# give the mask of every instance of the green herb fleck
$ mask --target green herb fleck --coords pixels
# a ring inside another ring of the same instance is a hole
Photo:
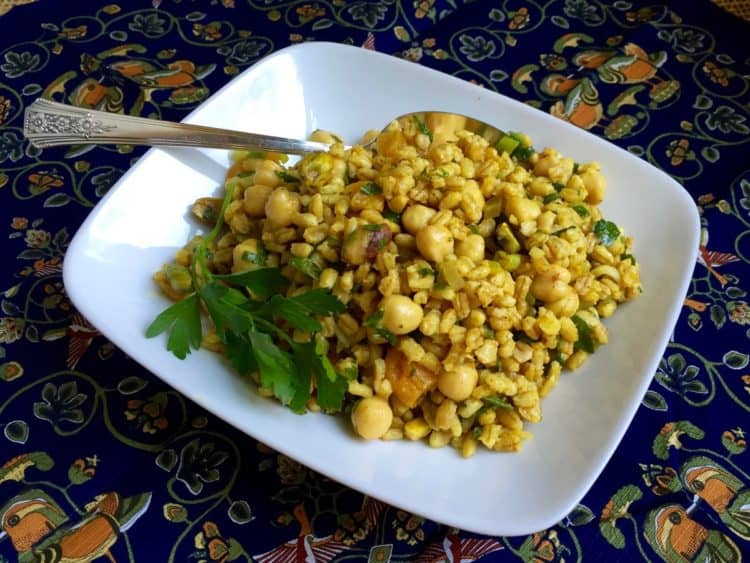
[[[489,396],[481,399],[487,405],[493,408],[500,408],[509,409],[513,408],[511,403],[503,396]]]
[[[285,171],[275,171],[276,175],[283,181],[289,183],[299,183],[301,179]]]
[[[433,269],[428,267],[426,267],[418,269],[418,274],[422,277],[434,276],[437,274],[436,273]]]
[[[626,260],[630,260],[633,265],[637,264],[636,263],[634,256],[628,253],[623,253],[620,257],[622,261]]]
[[[530,146],[519,145],[513,152],[511,155],[520,161],[526,161],[536,152],[534,148]]]
[[[468,227],[471,233],[474,234],[479,234],[479,230],[477,225],[471,224],[467,226]]]
[[[434,171],[434,172],[436,175],[443,178],[448,177],[449,173],[445,170],[441,168],[439,168]]]
[[[570,207],[581,217],[584,218],[588,216],[589,216],[589,211],[587,207],[585,205],[581,204],[575,204]]]
[[[594,233],[599,240],[607,247],[617,240],[621,233],[617,225],[612,222],[601,219],[594,224]]]
[[[249,251],[245,251],[242,255],[242,259],[245,261],[255,265],[264,266],[266,265],[267,253],[264,246],[262,244],[258,246],[256,252]]]
[[[377,184],[373,182],[367,182],[360,187],[360,192],[366,195],[374,196],[375,195],[380,195],[383,193],[381,188]]]
[[[477,426],[472,429],[472,434],[475,439],[479,439],[483,431],[481,426]]]
[[[382,226],[379,224],[367,224],[362,227],[366,230],[373,232],[377,232],[381,230]]]
[[[421,133],[425,135],[429,138],[430,142],[432,142],[433,138],[432,134],[425,122],[415,115],[413,118],[418,129]]]
[[[578,172],[580,164],[577,162],[575,162],[572,169],[572,173],[575,174]]]
[[[314,279],[317,279],[320,275],[322,271],[321,265],[309,258],[304,258],[296,256],[292,256],[289,260],[289,264],[301,272]]]
[[[395,346],[397,343],[397,338],[392,332],[380,326],[379,324],[383,317],[383,310],[378,310],[362,322],[363,326],[374,329],[373,330],[374,335],[388,341],[390,345]]]
[[[574,351],[582,350],[588,353],[593,353],[595,350],[595,343],[592,329],[582,318],[575,314],[571,319],[574,323],[578,332],[578,339],[574,346]]]
[[[559,193],[555,192],[549,194],[543,198],[543,202],[544,204],[548,204],[555,201],[560,199],[560,197]]]
[[[383,317],[384,312],[381,310],[377,310],[377,311],[364,320],[362,324],[366,327],[371,328],[376,328]]]
[[[565,184],[564,184],[560,182],[552,182],[552,185],[554,189],[558,192],[565,188]]]
[[[385,219],[397,224],[400,222],[401,216],[401,215],[393,211],[389,210],[388,210],[383,213],[383,216]]]
[[[536,341],[530,337],[525,333],[520,331],[514,331],[514,340],[518,342],[522,342],[528,344],[532,344]]]

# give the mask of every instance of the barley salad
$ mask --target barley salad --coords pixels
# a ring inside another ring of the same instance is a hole
[[[550,147],[536,153],[528,136],[512,133],[490,138],[464,118],[450,114],[427,113],[392,122],[382,133],[367,132],[361,144],[348,149],[334,134],[317,130],[310,138],[331,144],[329,152],[311,154],[288,166],[286,155],[238,151],[228,172],[224,198],[200,198],[192,208],[197,218],[213,227],[207,235],[193,238],[153,277],[161,290],[175,302],[147,328],[147,337],[168,332],[167,347],[181,359],[198,346],[222,353],[239,373],[252,379],[261,395],[275,397],[294,411],[344,412],[362,438],[424,440],[432,447],[453,446],[467,458],[480,446],[497,451],[517,451],[530,435],[524,425],[542,420],[541,399],[555,387],[563,370],[577,370],[609,337],[602,320],[642,291],[637,262],[631,253],[632,241],[619,226],[603,218],[600,207],[607,184],[596,162],[578,164]]]

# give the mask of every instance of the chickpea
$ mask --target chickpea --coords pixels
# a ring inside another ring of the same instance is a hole
[[[469,257],[476,265],[484,259],[485,251],[485,240],[480,234],[472,234],[462,241],[459,241],[456,245],[456,255],[460,257]]]
[[[278,164],[270,160],[263,160],[256,169],[253,179],[254,183],[268,186],[274,188],[283,182],[277,173],[281,168]]]
[[[471,364],[460,364],[455,370],[449,371],[443,371],[440,375],[438,381],[438,388],[445,396],[454,401],[459,402],[468,398],[475,388],[478,381],[478,374],[476,368]]]
[[[393,294],[384,298],[381,304],[383,311],[383,315],[381,323],[384,328],[396,335],[401,335],[409,333],[418,328],[423,318],[423,312],[422,307],[406,296]]]
[[[284,188],[276,188],[269,196],[265,206],[266,217],[277,227],[285,227],[290,225],[299,211],[300,203],[297,195],[290,192]]]
[[[377,396],[363,398],[359,401],[352,413],[352,423],[356,432],[363,438],[368,440],[380,438],[389,430],[393,420],[393,414],[388,402]]]
[[[551,265],[541,272],[537,273],[532,282],[530,290],[534,297],[546,303],[554,302],[568,295],[573,290],[569,284],[571,280],[571,275],[569,271],[561,266],[557,265]]]
[[[586,202],[592,204],[600,204],[604,198],[606,189],[606,181],[603,175],[596,170],[589,168],[582,173],[581,178],[588,193],[586,198]]]
[[[452,234],[446,227],[434,225],[428,225],[421,228],[416,235],[416,241],[417,247],[422,256],[428,260],[438,263],[442,261],[445,256],[452,253],[454,242]]]
[[[412,205],[404,209],[401,220],[406,230],[415,236],[419,230],[426,226],[429,220],[435,215],[436,211],[432,208],[421,205]]]
[[[253,217],[260,217],[264,216],[266,203],[274,188],[269,186],[258,184],[253,184],[246,189],[244,193],[244,199],[243,206],[246,214]]]
[[[513,196],[506,199],[505,206],[505,212],[509,215],[514,215],[519,222],[523,222],[537,219],[541,213],[541,208],[538,201],[517,196]]]

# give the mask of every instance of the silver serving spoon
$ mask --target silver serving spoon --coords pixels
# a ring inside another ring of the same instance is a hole
[[[329,144],[210,127],[137,117],[82,108],[59,103],[39,98],[25,109],[24,134],[31,143],[40,148],[64,145],[126,144],[156,146],[186,146],[208,148],[249,150],[260,150],[299,155],[329,150]],[[461,115],[444,112],[414,112],[395,118],[401,121],[412,120],[436,142],[451,138],[454,132],[460,129],[466,129],[482,135],[492,144],[510,153],[518,143],[499,129],[478,120]],[[503,141],[513,147],[501,147]]]

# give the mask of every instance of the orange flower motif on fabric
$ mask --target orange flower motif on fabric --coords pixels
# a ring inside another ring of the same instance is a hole
[[[50,171],[44,170],[33,173],[28,176],[30,187],[30,192],[35,195],[45,192],[52,188],[58,188],[64,185],[64,178],[54,170]]]
[[[520,30],[524,28],[530,22],[530,17],[528,13],[528,9],[526,7],[522,7],[515,11],[510,13],[511,17],[510,21],[508,26],[510,30]]]
[[[731,78],[730,72],[726,69],[718,66],[714,63],[710,61],[704,63],[701,70],[706,74],[711,81],[725,87],[729,85],[729,78]]]
[[[88,481],[96,474],[96,465],[99,459],[95,457],[86,459],[80,458],[76,459],[71,465],[68,470],[68,478],[72,484],[79,485]]]
[[[301,19],[308,20],[325,15],[325,9],[317,5],[304,4],[306,5],[301,6],[296,9],[297,14]]]
[[[693,160],[695,156],[693,151],[689,149],[690,143],[688,139],[684,138],[680,138],[670,142],[666,150],[666,154],[670,159],[670,163],[674,166],[679,166],[686,160]]]
[[[25,217],[13,217],[11,223],[12,228],[17,230],[21,230],[25,229],[28,225],[28,219]]]
[[[158,393],[148,400],[132,399],[128,401],[125,416],[126,420],[131,421],[135,421],[141,427],[143,432],[149,434],[153,435],[168,428],[169,422],[165,414],[168,400],[164,393]]]
[[[422,19],[428,15],[431,9],[433,9],[436,0],[423,0],[415,2],[415,17],[418,19]]]
[[[213,22],[208,24],[194,23],[192,31],[193,35],[205,41],[216,41],[222,37],[220,30],[220,24],[216,22]]]

